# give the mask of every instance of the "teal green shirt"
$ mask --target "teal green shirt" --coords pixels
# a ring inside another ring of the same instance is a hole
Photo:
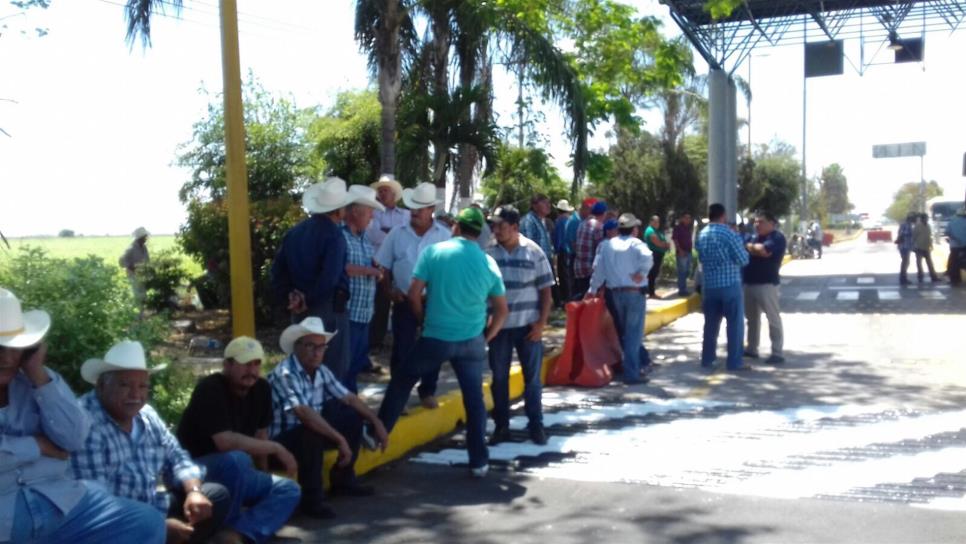
[[[499,268],[494,259],[482,251],[477,243],[460,237],[428,246],[420,255],[413,273],[413,277],[425,282],[427,291],[423,336],[450,342],[465,341],[480,335],[484,329],[487,317],[487,303],[489,296],[505,296],[505,288]]]
[[[658,247],[651,242],[651,235],[654,233],[659,241],[666,242],[665,232],[656,230],[652,226],[648,226],[644,234],[644,240],[652,253],[664,254],[667,250],[666,248]]]

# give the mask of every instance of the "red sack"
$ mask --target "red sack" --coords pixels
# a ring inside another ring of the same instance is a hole
[[[622,355],[618,336],[613,320],[607,310],[603,298],[595,298],[585,301],[568,303],[566,307],[567,315],[567,326],[563,352],[555,365],[548,374],[546,383],[550,385],[569,385],[574,384],[587,387],[598,387],[608,384],[613,376],[612,367],[620,363]]]

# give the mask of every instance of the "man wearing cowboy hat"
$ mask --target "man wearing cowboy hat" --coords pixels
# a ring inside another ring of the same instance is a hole
[[[347,259],[346,270],[349,280],[350,298],[348,304],[350,357],[349,368],[342,382],[353,393],[357,393],[357,378],[359,373],[370,364],[368,355],[369,349],[369,325],[372,318],[377,281],[381,279],[382,271],[373,262],[374,249],[368,237],[367,228],[371,223],[374,212],[386,209],[377,199],[376,190],[362,185],[353,185],[348,189],[354,200],[346,209],[345,221],[341,229],[347,244]]]
[[[299,467],[298,479],[302,489],[301,512],[309,516],[319,518],[332,518],[335,514],[324,504],[323,479],[323,449],[335,446],[338,452],[338,460],[328,476],[331,493],[349,496],[365,496],[373,494],[373,488],[357,483],[353,467],[363,435],[363,419],[372,426],[376,439],[383,449],[388,445],[388,436],[384,427],[373,411],[358,397],[346,389],[322,363],[324,353],[334,336],[342,333],[338,331],[329,332],[318,317],[308,317],[299,323],[291,325],[282,332],[279,345],[287,356],[267,377],[272,389],[273,418],[269,434],[294,454]]]
[[[383,285],[393,302],[392,317],[393,343],[390,364],[391,374],[398,370],[401,363],[415,344],[417,336],[417,324],[407,299],[407,294],[412,283],[413,270],[421,253],[434,244],[451,238],[451,232],[433,220],[434,207],[440,203],[436,198],[436,187],[430,183],[421,183],[414,189],[407,188],[403,192],[403,201],[411,211],[410,222],[391,231],[375,255],[375,262],[385,270]],[[423,375],[418,391],[423,406],[429,408],[438,407],[435,395],[438,378],[438,370]]]
[[[98,543],[107,541],[119,533],[139,543],[162,544],[165,534],[163,518],[155,509],[137,502],[112,496],[104,490],[73,478],[69,470],[69,453],[82,447],[90,427],[90,420],[61,376],[44,365],[46,349],[43,339],[50,327],[50,316],[42,310],[22,311],[19,300],[8,290],[0,288],[0,542],[49,542]]]
[[[394,179],[391,174],[383,174],[378,181],[370,185],[377,193],[377,199],[384,207],[384,211],[376,210],[367,229],[367,235],[373,247],[374,253],[378,251],[390,231],[394,228],[409,224],[410,220],[410,210],[396,206],[398,202],[402,197],[403,189],[400,183]],[[382,346],[385,340],[389,318],[391,301],[388,293],[382,289],[377,289],[375,297],[374,315],[370,323],[369,345],[373,347]],[[370,369],[376,370],[370,363]]]
[[[570,248],[567,243],[566,234],[567,225],[574,210],[566,199],[561,199],[555,206],[559,213],[555,221],[552,238],[554,250],[556,255],[556,266],[558,282],[556,299],[558,306],[571,298],[571,287],[572,280],[570,266]]]
[[[225,348],[222,372],[209,375],[198,382],[178,426],[177,437],[198,464],[206,468],[208,481],[220,483],[233,490],[231,507],[225,521],[238,536],[257,543],[268,541],[287,521],[299,502],[300,490],[295,481],[265,472],[270,456],[280,464],[288,476],[294,478],[298,468],[295,458],[283,445],[268,439],[268,429],[272,419],[271,385],[258,374],[265,355],[261,344],[253,338],[241,336],[232,340]]]
[[[294,323],[308,316],[319,316],[330,329],[344,331],[331,345],[324,362],[338,379],[342,379],[348,369],[349,355],[349,343],[347,305],[349,298],[349,284],[345,270],[347,254],[346,242],[340,230],[345,208],[354,198],[348,192],[344,180],[331,176],[324,182],[311,185],[303,194],[303,205],[311,216],[289,230],[284,237],[272,266],[271,277],[277,300],[286,300]]]
[[[425,248],[416,265],[408,294],[415,325],[423,325],[422,334],[399,368],[392,376],[379,411],[380,420],[391,430],[406,404],[411,390],[418,380],[428,372],[438,373],[442,364],[448,360],[456,373],[461,390],[466,417],[469,466],[474,477],[484,477],[488,470],[488,451],[485,441],[486,411],[482,393],[482,374],[486,357],[486,343],[492,340],[500,330],[508,314],[504,283],[499,268],[493,258],[483,252],[476,242],[485,220],[481,211],[471,207],[461,211],[457,217],[453,239]],[[487,326],[487,304],[492,305],[492,318]],[[426,293],[425,306],[423,300],[424,289]]]
[[[164,367],[148,368],[143,347],[139,342],[126,340],[114,345],[102,359],[89,359],[81,366],[81,377],[96,388],[81,397],[80,403],[91,419],[91,429],[83,448],[72,452],[71,463],[76,479],[95,481],[116,496],[131,499],[153,506],[166,517],[168,542],[203,542],[221,529],[231,501],[229,491],[222,485],[203,481],[204,472],[181,446],[158,414],[147,402],[150,386],[150,374]],[[159,489],[162,474],[164,487]]]
[[[149,254],[146,245],[147,240],[150,234],[144,227],[139,227],[132,233],[133,241],[119,260],[119,265],[125,269],[128,279],[131,285],[136,301],[140,304],[145,299],[145,289],[136,276],[137,269],[149,261]]]

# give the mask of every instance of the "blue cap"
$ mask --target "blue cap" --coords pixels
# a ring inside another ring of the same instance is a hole
[[[607,204],[603,201],[598,201],[592,206],[591,213],[594,215],[600,215],[606,213],[607,209]]]
[[[619,226],[617,219],[609,219],[603,223],[603,230],[606,231],[617,229]]]

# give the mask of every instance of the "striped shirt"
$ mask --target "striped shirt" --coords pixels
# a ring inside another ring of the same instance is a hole
[[[348,304],[348,314],[350,321],[361,323],[367,323],[371,320],[376,289],[376,281],[374,276],[358,276],[348,275],[350,298]],[[342,225],[343,233],[347,243],[347,264],[361,266],[372,267],[374,250],[366,231],[362,231],[359,235],[355,235],[347,225]]]
[[[742,284],[742,268],[749,263],[749,255],[743,244],[740,236],[725,225],[717,223],[711,223],[699,234],[696,245],[703,272],[703,287],[707,289],[730,287]]]
[[[593,267],[593,262],[596,255],[597,246],[603,239],[603,234],[602,222],[598,220],[595,216],[589,216],[581,222],[577,230],[575,250],[574,273],[574,278],[588,278],[592,275]]]
[[[503,277],[509,311],[504,328],[514,328],[530,325],[540,318],[540,289],[553,286],[553,276],[549,261],[539,246],[527,237],[519,235],[519,246],[508,252],[502,245],[496,244],[486,251],[496,262]]]
[[[166,484],[204,478],[203,469],[193,462],[188,452],[184,450],[157,413],[150,405],[145,405],[136,416],[133,422],[135,429],[130,433],[123,431],[104,409],[93,390],[80,397],[80,405],[90,414],[92,426],[84,447],[72,454],[71,463],[76,478],[98,482],[114,495],[152,505],[166,515],[170,505],[170,493],[159,487],[159,478]]]
[[[320,413],[325,402],[331,399],[342,399],[350,392],[339,382],[328,368],[323,365],[316,370],[314,379],[310,377],[293,353],[280,363],[267,377],[272,387],[272,402],[273,420],[268,433],[273,437],[302,424],[293,410],[298,406],[308,406],[313,410]]]
[[[519,229],[521,235],[536,243],[539,248],[541,248],[548,260],[552,258],[554,254],[550,235],[543,220],[536,216],[532,210],[524,216],[520,222]]]

